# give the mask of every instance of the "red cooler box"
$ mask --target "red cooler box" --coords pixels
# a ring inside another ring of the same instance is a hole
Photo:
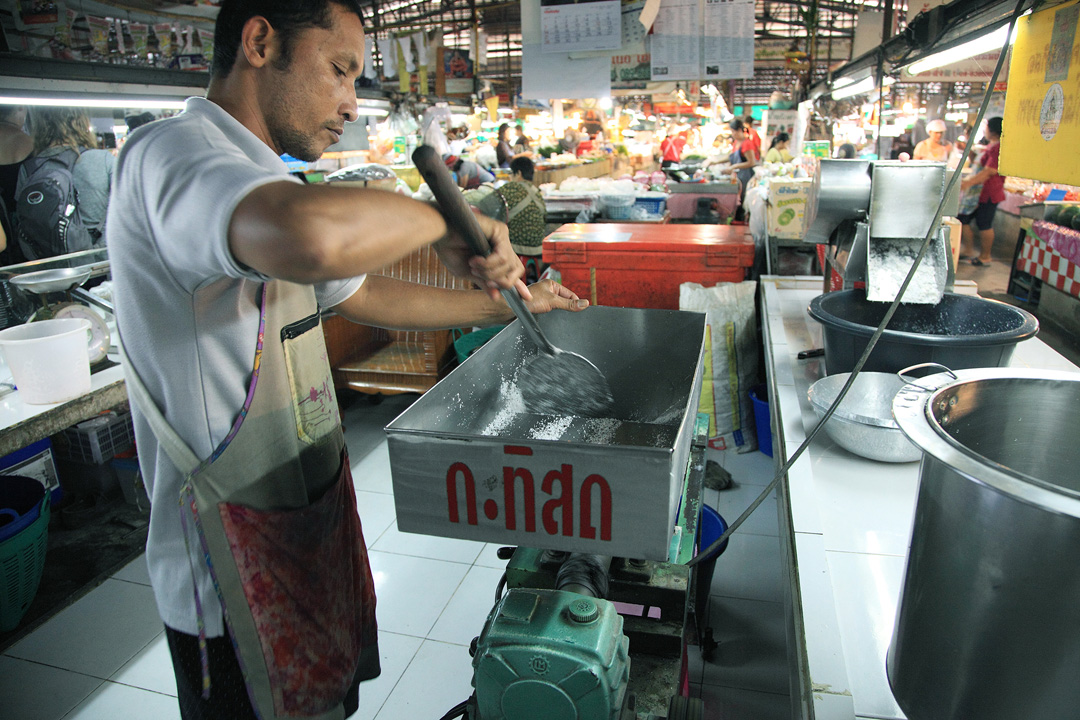
[[[560,271],[563,283],[580,296],[600,305],[634,308],[678,309],[680,283],[695,282],[707,286],[744,280],[754,261],[754,241],[745,226],[672,224],[619,223],[615,224],[565,224],[543,240],[543,260]]]

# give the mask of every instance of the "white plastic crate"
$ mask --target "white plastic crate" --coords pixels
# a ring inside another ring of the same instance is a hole
[[[66,459],[87,464],[99,465],[110,460],[117,454],[129,449],[134,444],[134,434],[132,418],[130,412],[115,413],[111,411],[66,429],[62,432],[67,443],[57,443],[55,449],[58,455]]]

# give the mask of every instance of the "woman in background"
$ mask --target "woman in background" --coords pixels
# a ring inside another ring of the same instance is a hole
[[[23,130],[27,115],[27,108],[23,106],[0,105],[0,203],[0,225],[6,237],[13,237],[11,219],[15,211],[15,200],[18,175],[23,162],[33,153],[34,147],[33,139]],[[17,243],[13,243],[11,249],[0,253],[0,265],[5,266],[21,262],[25,259],[16,250]]]
[[[29,126],[34,141],[35,157],[46,157],[57,156],[69,150],[75,150],[79,155],[72,171],[75,188],[78,194],[78,206],[84,222],[92,234],[102,234],[104,227],[109,195],[116,159],[109,151],[98,149],[96,137],[91,129],[89,118],[82,110],[71,108],[35,107],[30,113]]]
[[[510,160],[514,158],[514,154],[508,139],[507,134],[510,126],[506,123],[502,123],[499,127],[496,147],[497,161],[499,167],[509,167]]]
[[[770,147],[765,156],[765,161],[772,163],[783,163],[790,162],[793,158],[788,149],[790,142],[790,135],[786,132],[780,131],[771,141]]]
[[[735,221],[744,221],[745,215],[744,202],[748,183],[754,176],[754,167],[761,161],[752,140],[747,136],[745,126],[739,119],[735,118],[729,122],[732,140],[732,151],[730,157],[729,173],[739,181],[739,205],[735,214]]]
[[[946,130],[946,125],[942,120],[936,119],[929,122],[926,127],[928,135],[927,139],[923,140],[916,145],[913,152],[913,159],[943,162],[947,161],[953,150],[953,144],[943,140]]]

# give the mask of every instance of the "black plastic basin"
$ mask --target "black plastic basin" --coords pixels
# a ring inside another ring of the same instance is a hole
[[[1007,366],[1017,343],[1036,335],[1039,327],[1037,318],[1026,311],[1003,303],[974,296],[946,293],[937,306],[901,303],[863,369],[874,372],[896,372],[915,364],[933,362],[955,369]],[[889,307],[888,303],[867,301],[864,290],[846,290],[820,295],[811,301],[808,314],[823,325],[826,372],[832,374],[851,371]]]

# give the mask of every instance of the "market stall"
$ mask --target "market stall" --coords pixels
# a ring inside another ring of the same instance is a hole
[[[588,178],[598,178],[610,176],[613,170],[612,161],[606,158],[567,164],[551,164],[541,161],[537,165],[534,181],[537,185],[552,183],[558,184],[571,177]]]

